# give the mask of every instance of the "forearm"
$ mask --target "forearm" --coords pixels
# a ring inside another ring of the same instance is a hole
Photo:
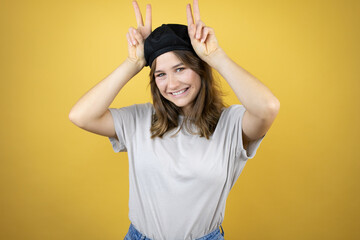
[[[127,59],[120,65],[114,71],[92,88],[80,98],[72,108],[70,112],[69,117],[73,122],[78,122],[79,124],[83,124],[89,121],[100,118],[104,114],[119,92],[129,80],[139,72],[142,68]]]
[[[208,63],[216,70],[220,73],[220,74],[228,83],[233,90],[239,100],[250,113],[261,118],[267,117],[271,113],[278,111],[279,106],[279,102],[278,100],[267,87],[256,78],[229,58],[223,50],[219,48],[219,50],[211,59]]]

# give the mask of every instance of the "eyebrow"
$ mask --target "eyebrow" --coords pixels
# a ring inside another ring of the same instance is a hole
[[[171,68],[173,69],[178,67],[184,65],[183,63],[180,63],[175,65]],[[163,72],[163,70],[157,70],[153,73],[162,72]]]

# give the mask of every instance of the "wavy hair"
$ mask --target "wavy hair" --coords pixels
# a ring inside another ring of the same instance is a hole
[[[174,135],[178,133],[183,126],[190,134],[199,135],[208,139],[214,132],[222,111],[225,106],[222,100],[222,94],[218,84],[215,80],[210,66],[196,55],[190,51],[178,50],[172,51],[182,62],[186,66],[190,68],[200,76],[201,80],[201,86],[198,94],[194,100],[192,108],[188,115],[184,116],[184,120],[179,129]],[[159,137],[162,138],[164,134],[178,127],[179,125],[179,116],[182,112],[181,108],[176,105],[162,96],[156,84],[154,73],[156,69],[156,60],[151,64],[150,78],[150,82],[153,104],[155,111],[152,117],[151,130],[151,138]],[[193,125],[197,126],[197,131],[194,131]]]

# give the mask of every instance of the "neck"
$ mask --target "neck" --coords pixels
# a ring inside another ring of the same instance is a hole
[[[182,115],[187,116],[189,115],[191,110],[191,106],[186,106],[181,108],[182,112]]]

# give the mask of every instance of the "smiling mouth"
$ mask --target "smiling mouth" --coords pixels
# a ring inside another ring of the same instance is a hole
[[[177,92],[174,92],[170,93],[174,96],[177,96],[187,91],[189,88],[186,88]]]

